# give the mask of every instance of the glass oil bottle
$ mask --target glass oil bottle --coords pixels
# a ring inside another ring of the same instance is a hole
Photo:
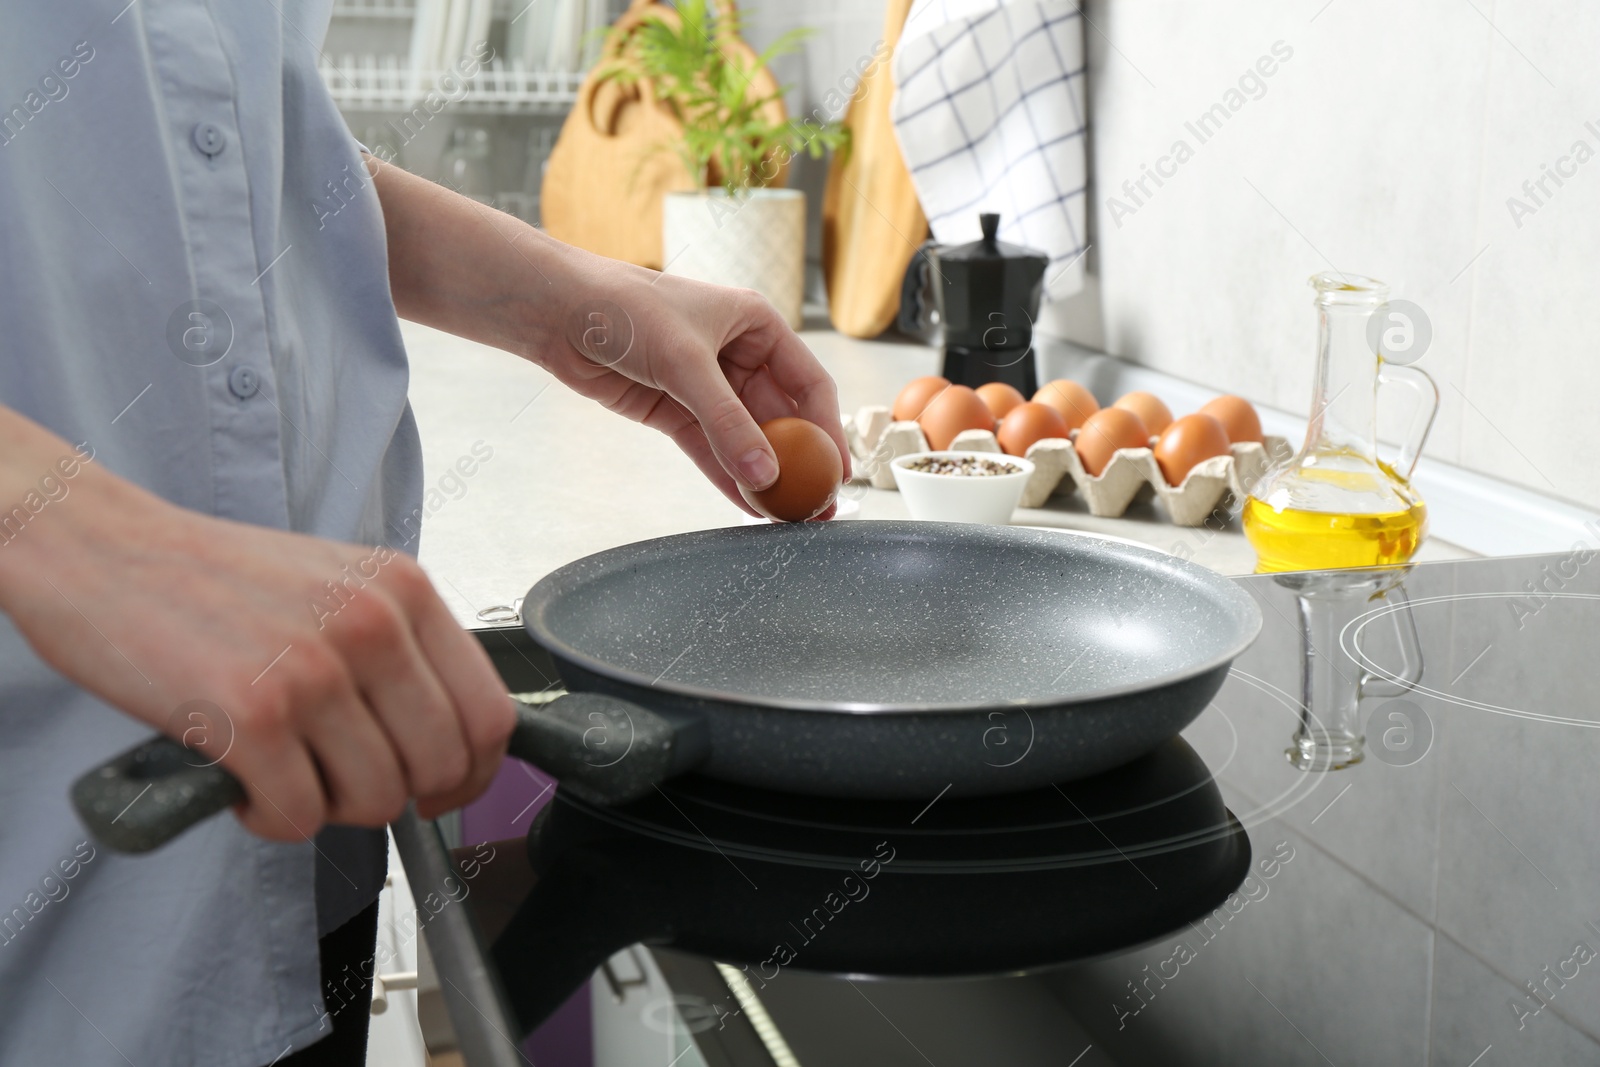
[[[1420,547],[1427,529],[1427,509],[1409,480],[1438,406],[1438,388],[1422,370],[1385,361],[1369,338],[1369,322],[1388,303],[1387,285],[1373,279],[1328,272],[1312,277],[1319,326],[1315,394],[1305,443],[1292,459],[1268,472],[1250,493],[1241,515],[1245,534],[1257,552],[1259,573],[1396,565],[1408,561]],[[1379,386],[1399,382],[1417,391],[1421,402],[1408,439],[1391,465],[1377,457],[1376,409]]]

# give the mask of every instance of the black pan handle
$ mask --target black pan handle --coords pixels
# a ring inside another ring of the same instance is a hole
[[[125,752],[75,780],[70,797],[82,821],[98,841],[117,852],[138,853],[152,850],[190,827],[245,799],[245,789],[231,773],[219,766],[210,764],[198,753],[166,737],[157,737]]]
[[[560,780],[562,788],[593,804],[624,804],[649,792],[656,784],[691,768],[706,756],[708,731],[699,716],[660,714],[616,698],[594,693],[570,693],[539,707],[516,701],[517,721],[509,745],[510,754],[540,767]],[[135,853],[153,850],[198,823],[246,799],[244,789],[232,774],[170,738],[157,736],[80,777],[71,788],[71,799],[81,819],[97,840],[114,851]]]
[[[581,799],[602,806],[623,804],[648,794],[658,783],[685,772],[702,761],[710,748],[707,723],[697,715],[681,713],[671,715],[646,709],[616,697],[590,692],[568,693],[539,708],[519,702],[518,719],[508,746],[509,754],[530,763],[558,778],[561,787]]]

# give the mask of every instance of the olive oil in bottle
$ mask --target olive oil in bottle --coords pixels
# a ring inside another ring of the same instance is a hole
[[[1405,510],[1359,514],[1313,511],[1291,508],[1276,511],[1262,499],[1251,497],[1246,503],[1242,518],[1246,535],[1257,553],[1259,573],[1393,565],[1410,560],[1426,535],[1426,506],[1420,501]]]
[[[1373,338],[1389,313],[1386,286],[1372,279],[1329,273],[1313,277],[1319,328],[1314,399],[1305,442],[1294,456],[1268,472],[1250,491],[1242,512],[1243,529],[1258,555],[1258,572],[1282,572],[1399,565],[1412,559],[1427,532],[1427,508],[1408,481],[1437,407],[1438,389],[1427,375],[1412,366],[1388,362]],[[1416,392],[1419,403],[1410,434],[1393,466],[1378,457],[1376,445],[1376,395],[1381,385],[1402,384]]]

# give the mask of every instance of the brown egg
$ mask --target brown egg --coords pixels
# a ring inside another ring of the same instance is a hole
[[[1173,417],[1168,407],[1158,398],[1148,392],[1131,392],[1118,399],[1113,406],[1131,411],[1138,416],[1152,435],[1160,435],[1172,421]]]
[[[1066,422],[1069,430],[1081,427],[1086,420],[1100,409],[1098,403],[1090,392],[1079,383],[1066,379],[1060,379],[1048,383],[1037,391],[1033,398],[1034,402],[1044,403],[1056,409]]]
[[[976,392],[990,410],[996,420],[1003,420],[1012,409],[1025,402],[1023,395],[1012,386],[1001,382],[991,382],[977,387]]]
[[[932,399],[917,420],[933,450],[947,450],[957,434],[970,429],[994,430],[995,420],[990,410],[972,389],[958,385],[951,385]]]
[[[1012,409],[1001,421],[997,435],[1001,448],[1010,455],[1023,456],[1031,446],[1040,440],[1052,438],[1067,439],[1069,432],[1066,421],[1053,407],[1043,403],[1025,402]]]
[[[1200,409],[1200,413],[1210,415],[1222,424],[1230,442],[1262,442],[1263,438],[1259,417],[1253,406],[1241,397],[1226,394],[1210,401]]]
[[[1206,459],[1229,454],[1229,438],[1221,422],[1210,414],[1197,413],[1182,417],[1171,423],[1161,435],[1154,451],[1155,458],[1167,483],[1173,487],[1180,486],[1192,468]]]
[[[1098,477],[1105,469],[1115,451],[1126,448],[1147,447],[1150,434],[1138,416],[1125,408],[1112,407],[1100,411],[1090,417],[1079,430],[1074,444],[1084,468],[1091,476]]]
[[[950,382],[941,376],[928,376],[915,379],[906,385],[898,395],[892,407],[892,418],[897,421],[914,421],[919,419],[930,401],[950,386]]]
[[[803,521],[817,516],[834,503],[843,475],[843,466],[838,447],[825,431],[809,421],[795,417],[780,417],[760,425],[776,455],[779,468],[778,480],[766,489],[757,491],[740,488],[742,495],[758,511],[770,518],[787,522]]]

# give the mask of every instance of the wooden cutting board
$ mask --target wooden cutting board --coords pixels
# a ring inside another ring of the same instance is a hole
[[[695,189],[697,183],[671,146],[681,137],[682,127],[669,107],[657,101],[647,80],[625,87],[590,72],[580,87],[577,102],[567,117],[550,154],[541,188],[541,221],[544,229],[558,239],[599,254],[656,269],[662,269],[662,198],[666,192]],[[773,97],[764,112],[774,122],[786,121],[787,113],[771,70],[762,69],[751,78],[751,92],[758,97]],[[671,8],[651,0],[635,0],[613,27],[625,31],[655,11],[670,20],[677,17]],[[598,67],[617,59],[616,35],[609,35]],[[748,64],[755,54],[737,38],[732,45]],[[772,184],[782,186],[788,169],[785,164]],[[722,10],[732,12],[731,1]]]
[[[849,152],[835,154],[830,166],[822,211],[823,235],[822,265],[828,294],[830,319],[839,332],[855,337],[873,337],[883,332],[895,319],[904,273],[915,251],[925,239],[929,229],[895,137],[889,109],[893,90],[891,56],[912,5],[912,0],[888,0],[883,36],[887,48],[883,58],[864,78],[850,102],[843,123],[852,130]]]

